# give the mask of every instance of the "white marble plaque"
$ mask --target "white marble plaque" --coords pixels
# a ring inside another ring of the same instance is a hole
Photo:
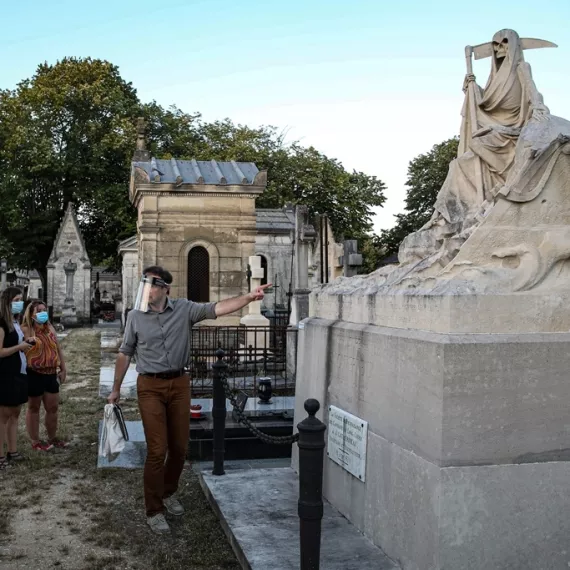
[[[328,457],[361,481],[365,481],[367,439],[368,423],[357,417],[334,406],[329,406],[329,420],[327,453]]]

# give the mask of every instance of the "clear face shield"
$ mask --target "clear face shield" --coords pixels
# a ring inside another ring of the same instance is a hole
[[[143,275],[139,285],[133,310],[136,310],[144,312],[148,311],[150,304],[154,302],[154,292],[158,289],[167,289],[169,286],[164,280],[158,277],[146,276]]]

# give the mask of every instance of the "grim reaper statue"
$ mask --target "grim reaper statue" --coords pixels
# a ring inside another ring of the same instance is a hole
[[[417,269],[429,275],[442,269],[455,257],[461,246],[479,224],[499,196],[515,202],[530,201],[540,193],[545,178],[564,146],[570,139],[570,122],[551,115],[533,81],[530,65],[524,60],[523,50],[557,46],[553,43],[542,40],[522,38],[513,30],[505,29],[494,34],[492,42],[466,48],[467,72],[463,87],[465,93],[458,156],[450,165],[448,175],[437,197],[432,218],[424,227],[408,236],[401,245],[399,252],[399,263],[417,265]],[[472,56],[476,59],[491,57],[491,73],[484,89],[476,84],[472,69]]]

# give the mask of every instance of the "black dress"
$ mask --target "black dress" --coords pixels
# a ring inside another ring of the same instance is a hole
[[[13,407],[26,403],[28,398],[27,389],[27,380],[25,375],[21,373],[22,362],[20,356],[20,351],[16,351],[14,354],[0,359],[0,406]],[[10,348],[18,345],[19,341],[18,332],[14,329],[10,330],[4,319],[0,319],[0,327],[4,332],[4,337],[3,348]]]

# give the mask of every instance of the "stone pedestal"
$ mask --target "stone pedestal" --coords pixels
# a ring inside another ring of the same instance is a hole
[[[568,420],[570,352],[570,333],[484,334],[455,334],[400,329],[311,318],[303,323],[300,333],[295,421],[302,419],[302,402],[310,396],[321,400],[322,420],[328,422],[328,405],[334,405],[369,422],[365,484],[331,461],[325,458],[324,493],[327,499],[390,557],[399,561],[404,570],[455,570],[487,568],[566,568],[570,562],[570,520],[567,515],[570,505],[570,429]]]

